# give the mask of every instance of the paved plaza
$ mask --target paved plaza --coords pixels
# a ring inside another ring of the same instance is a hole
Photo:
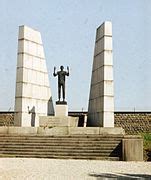
[[[0,158],[0,180],[45,180],[49,179],[53,180],[74,180],[93,179],[97,180],[112,179],[127,179],[125,180],[132,179],[151,179],[151,162],[135,162],[109,161],[87,160],[63,160],[49,159],[19,158]]]

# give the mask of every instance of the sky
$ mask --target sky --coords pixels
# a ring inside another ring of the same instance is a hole
[[[70,75],[67,79],[67,88],[66,97],[70,111],[73,110],[87,110],[88,104],[93,57],[96,28],[101,25],[104,21],[111,21],[113,30],[113,53],[114,75],[115,110],[116,111],[132,111],[136,110],[143,111],[147,111],[151,110],[151,38],[150,34],[151,30],[151,0],[63,0],[9,0],[0,0],[0,111],[14,110],[16,73],[17,55],[17,50],[18,28],[21,25],[26,25],[41,32],[44,48],[52,95],[54,103],[57,99],[57,81],[52,75],[54,65],[59,69],[60,65],[66,66],[70,66]]]

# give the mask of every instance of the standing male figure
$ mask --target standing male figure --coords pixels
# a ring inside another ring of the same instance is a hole
[[[67,71],[68,72],[64,71],[64,67],[62,66],[60,66],[60,72],[59,70],[56,74],[56,67],[54,67],[54,71],[53,75],[56,76],[58,75],[58,95],[59,101],[60,103],[61,93],[61,89],[62,87],[62,92],[63,102],[65,102],[65,76],[69,76],[69,68],[67,65]]]

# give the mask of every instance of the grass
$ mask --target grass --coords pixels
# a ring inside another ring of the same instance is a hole
[[[141,136],[143,137],[144,143],[144,159],[148,161],[151,161],[151,133],[142,133]]]
[[[151,133],[145,133],[141,134],[144,140],[144,148],[146,149],[150,149],[151,151]]]

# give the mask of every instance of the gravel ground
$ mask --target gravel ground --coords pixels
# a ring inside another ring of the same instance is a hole
[[[151,162],[132,162],[110,161],[87,160],[62,160],[50,159],[22,158],[0,158],[0,180],[37,180],[73,180],[96,179],[94,180],[119,179],[151,179]]]

